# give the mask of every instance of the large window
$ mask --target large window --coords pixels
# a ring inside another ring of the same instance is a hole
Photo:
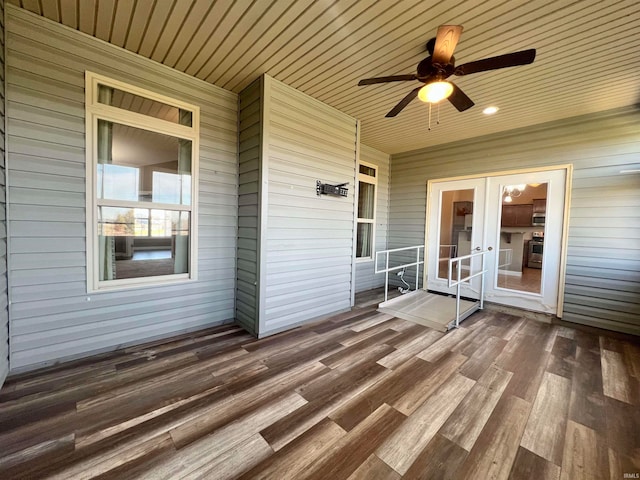
[[[198,107],[167,98],[87,71],[86,78],[87,149],[87,255],[88,287],[90,291],[195,279],[196,273],[196,185],[199,115]]]
[[[373,259],[375,236],[376,196],[377,180],[377,168],[373,165],[367,164],[362,162],[359,166],[358,203],[358,217],[357,230],[356,257],[361,261]]]

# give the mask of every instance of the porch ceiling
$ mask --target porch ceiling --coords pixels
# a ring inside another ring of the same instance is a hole
[[[264,72],[362,121],[361,141],[384,152],[395,153],[638,103],[640,95],[640,6],[636,0],[507,0],[425,2],[420,0],[81,0],[7,0],[13,4],[237,93]],[[414,72],[416,64],[427,55],[423,46],[441,24],[462,24],[465,28],[455,54],[458,64],[490,56],[536,47],[538,56],[532,65],[456,78],[456,82],[477,104],[461,114],[445,101],[440,108],[440,124],[427,131],[428,106],[416,100],[396,118],[385,118],[385,114],[417,84],[413,82],[357,87],[360,78]],[[497,115],[486,117],[481,110],[491,104],[501,108]]]

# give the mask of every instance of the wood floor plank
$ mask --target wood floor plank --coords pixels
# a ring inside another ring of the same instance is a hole
[[[330,479],[335,480],[346,479],[357,470],[360,466],[376,449],[381,443],[393,433],[406,418],[405,416],[385,403],[336,443],[323,455],[310,464],[300,477],[300,479],[315,480],[323,480]]]
[[[52,480],[67,480],[96,477],[135,462],[142,458],[147,457],[150,451],[157,452],[161,452],[167,449],[173,449],[173,444],[168,433],[135,445],[123,445],[81,462],[71,465],[67,468],[48,477]]]
[[[559,480],[562,468],[546,460],[523,447],[519,447],[513,466],[509,476],[509,480],[529,480],[533,479],[540,480]],[[582,478],[580,477],[572,477],[575,478]]]
[[[348,477],[348,480],[400,480],[401,476],[374,454],[371,454],[360,466],[355,472]]]
[[[603,412],[606,419],[606,434],[607,444],[616,452],[636,460],[640,466],[640,409],[636,406],[605,396]]]
[[[376,455],[396,471],[404,475],[433,438],[440,428],[473,386],[476,382],[456,373],[409,416],[405,422],[377,449]]]
[[[517,396],[532,404],[536,396],[545,371],[550,352],[545,352],[544,347],[546,341],[544,337],[538,338],[528,335],[521,335],[519,334],[515,336],[516,346],[511,351],[506,347],[496,360],[496,365],[506,370],[513,372],[513,376],[504,394]],[[546,329],[542,332],[550,332],[551,330]]]
[[[544,377],[537,395],[520,445],[545,459],[558,465],[562,465],[562,455],[567,421],[568,405],[567,401],[570,397],[571,383],[568,379],[545,371]]]
[[[389,404],[405,415],[411,415],[426,399],[459,370],[460,366],[467,361],[467,357],[453,352],[450,352],[433,364],[433,373],[427,377],[421,379],[408,389],[398,398]]]
[[[352,366],[354,362],[375,362],[395,351],[395,349],[385,343],[381,344],[377,342],[370,344],[365,340],[350,347],[347,347],[324,358],[320,359],[321,363],[332,369]],[[384,343],[385,338],[391,338],[394,334],[385,337],[385,332],[381,332],[380,337],[374,338],[378,336],[371,337]],[[393,332],[391,329],[387,332]]]
[[[310,402],[297,409],[260,432],[274,450],[279,450],[326,417],[333,411],[349,400],[365,390],[389,372],[383,367],[373,362],[351,369],[346,373],[339,371],[333,371],[295,390]]]
[[[460,370],[462,374],[474,380],[478,380],[499,355],[507,344],[507,340],[492,336],[480,344],[474,345],[474,351],[469,357]]]
[[[609,447],[608,452],[609,474],[610,479],[640,478],[640,459],[638,455],[634,457],[622,454]]]
[[[434,365],[430,363],[417,358],[412,358],[407,362],[357,397],[348,402],[330,414],[330,417],[344,429],[349,431],[375,411],[385,403],[390,403],[402,397],[405,392],[409,391],[422,381],[426,381],[434,369]]]
[[[258,433],[248,439],[202,465],[194,471],[186,474],[181,473],[172,478],[188,480],[195,480],[200,479],[205,480],[214,478],[217,480],[229,480],[236,479],[238,475],[243,473],[270,456],[273,452],[265,440]]]
[[[487,421],[501,397],[513,374],[493,365],[484,373],[445,423],[439,433],[444,437],[454,442],[467,451],[471,450]]]
[[[585,426],[570,420],[567,424],[567,428],[563,455],[561,480],[571,480],[577,478],[588,480],[594,480],[606,478],[609,473],[608,455],[605,440],[598,435],[595,431]]]
[[[638,391],[637,391],[637,381],[631,377],[625,363],[623,354],[605,349],[601,352],[603,388],[604,395],[630,404],[637,400]]]
[[[190,475],[200,469],[206,469],[207,464],[215,457],[243,443],[256,435],[263,429],[306,403],[304,399],[297,394],[290,393],[271,401],[261,409],[251,412],[227,424],[210,434],[199,436],[196,441],[187,442],[193,439],[193,430],[187,430],[185,440],[185,431],[179,427],[170,431],[171,438],[177,449],[176,453],[166,461],[159,463],[149,474],[152,478],[157,477],[169,479]]]
[[[304,365],[296,371],[286,371],[262,384],[235,396],[231,396],[198,412],[180,421],[178,425],[171,428],[171,434],[175,444],[178,448],[220,428],[236,418],[247,413],[284,394],[299,384],[314,377],[324,370],[313,364],[308,366]]]
[[[155,341],[10,378],[0,392],[0,478],[94,478],[98,480],[168,478],[361,479],[434,478],[553,478],[620,478],[640,471],[640,343],[633,337],[566,325],[552,325],[492,310],[477,311],[460,328],[445,334],[377,313],[374,304],[256,341],[235,326],[226,325]]]
[[[406,323],[406,321],[392,317],[391,319],[362,331],[356,333],[351,330],[348,331],[356,334],[348,336],[339,340],[340,343],[346,347],[349,347],[361,342],[365,341],[374,336],[386,331],[395,332],[388,337],[391,338],[401,335],[399,331],[393,329],[396,325]]]
[[[577,343],[574,339],[570,339],[563,336],[557,336],[554,342],[546,369],[549,372],[572,379],[573,371],[577,364],[576,356],[577,348]]]
[[[376,312],[369,317],[357,323],[350,326],[351,330],[356,332],[360,332],[368,329],[375,326],[387,321],[393,319],[394,317],[386,313]]]
[[[602,373],[599,346],[597,346],[597,353],[582,346],[578,346],[576,350],[576,363],[573,373],[568,418],[592,429],[601,435],[605,435],[606,425],[605,415],[603,415],[605,404],[602,381]]]
[[[442,338],[442,333],[429,329],[425,329],[418,336],[405,343],[394,343],[394,346],[398,349],[391,352],[386,356],[378,361],[379,364],[387,368],[392,369],[396,368],[409,359],[427,348],[438,340]]]
[[[465,461],[456,473],[458,478],[503,480],[508,478],[518,450],[518,446],[526,425],[531,407],[529,403],[519,397],[508,395],[501,398]]]
[[[325,452],[346,435],[345,431],[334,422],[329,419],[325,419],[301,435],[297,439],[256,465],[250,470],[240,476],[237,480],[263,480],[293,478],[299,478],[311,462],[324,456]]]
[[[417,357],[427,361],[434,362],[451,350],[460,342],[465,339],[465,337],[472,333],[472,330],[462,327],[460,327],[448,333],[439,341],[431,345],[417,355]]]
[[[434,479],[451,480],[459,478],[456,473],[467,457],[468,452],[453,442],[437,433],[423,451],[418,456],[408,470],[403,476],[403,480],[429,480]]]

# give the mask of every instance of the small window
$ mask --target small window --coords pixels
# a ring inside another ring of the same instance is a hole
[[[362,162],[359,167],[358,202],[358,216],[356,250],[356,257],[360,260],[372,260],[375,246],[375,226],[377,183],[377,167]]]
[[[89,291],[196,279],[196,195],[199,109],[193,106],[87,72],[86,80],[87,118],[87,258]]]

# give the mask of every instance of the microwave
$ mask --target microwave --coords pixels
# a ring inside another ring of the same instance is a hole
[[[544,226],[545,224],[545,214],[543,213],[534,213],[532,217],[532,225],[535,226]]]

